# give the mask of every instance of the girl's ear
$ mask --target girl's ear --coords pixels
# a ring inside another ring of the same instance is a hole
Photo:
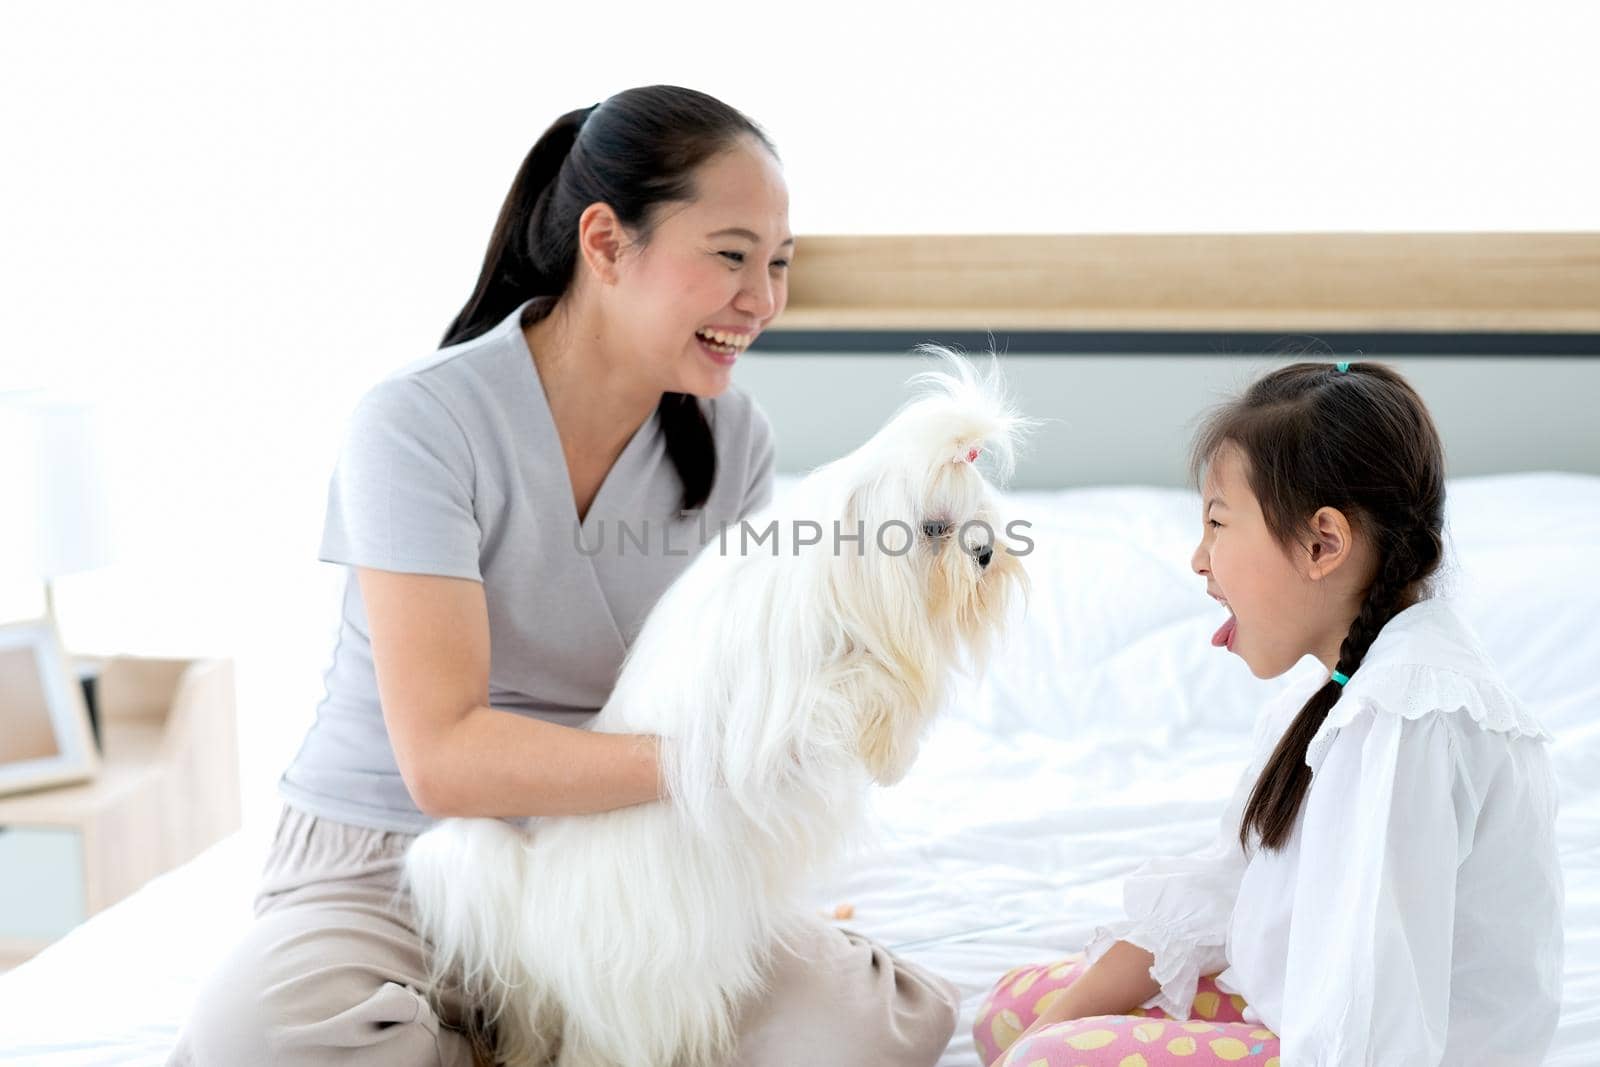
[[[1307,559],[1305,567],[1307,577],[1313,580],[1322,580],[1345,564],[1351,558],[1353,547],[1351,523],[1341,510],[1330,507],[1322,507],[1312,516],[1307,526]]]

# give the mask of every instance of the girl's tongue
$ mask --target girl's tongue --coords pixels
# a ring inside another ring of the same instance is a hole
[[[1217,629],[1211,640],[1211,644],[1215,647],[1226,647],[1231,648],[1236,628],[1236,617],[1230,614],[1226,621]]]

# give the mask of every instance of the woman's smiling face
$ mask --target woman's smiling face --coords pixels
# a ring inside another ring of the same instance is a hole
[[[662,390],[711,397],[726,391],[734,363],[754,339],[785,307],[794,242],[788,226],[788,192],[778,163],[764,147],[747,138],[697,168],[692,201],[666,205],[652,226],[649,239],[626,257],[619,272],[617,303],[626,310],[630,349]]]
[[[1329,602],[1328,590],[1305,571],[1311,558],[1303,545],[1279,543],[1270,530],[1247,478],[1245,457],[1231,442],[1218,450],[1207,465],[1202,488],[1203,536],[1190,561],[1194,571],[1206,579],[1208,592],[1233,613],[1213,637],[1213,644],[1239,655],[1257,678],[1273,678],[1292,668],[1305,654],[1317,652],[1329,625],[1329,612],[1340,607]],[[1306,554],[1306,561],[1297,561],[1294,553]]]

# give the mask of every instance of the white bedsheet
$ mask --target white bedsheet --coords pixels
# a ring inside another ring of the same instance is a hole
[[[1015,514],[1032,522],[1034,592],[1028,612],[983,683],[965,687],[905,783],[879,796],[877,843],[832,874],[814,894],[819,909],[852,903],[855,926],[954,979],[966,995],[960,1029],[941,1063],[950,1067],[976,1063],[969,1031],[978,1002],[992,981],[1011,966],[1076,950],[1096,924],[1119,913],[1121,877],[1147,857],[1196,849],[1206,841],[1243,762],[1255,709],[1278,684],[1255,681],[1236,659],[1208,646],[1220,615],[1186,565],[1199,526],[1196,499],[1184,491],[1100,488],[1014,495]],[[1566,1001],[1550,1064],[1600,1065],[1600,773],[1600,570],[1600,477],[1520,475],[1452,482],[1449,511],[1456,564],[1446,581],[1517,691],[1557,738],[1553,751],[1563,790],[1560,833],[1567,894]],[[248,903],[264,843],[258,834],[238,834],[96,918],[0,981],[0,1063],[50,1066],[162,1063],[202,977],[249,920]]]

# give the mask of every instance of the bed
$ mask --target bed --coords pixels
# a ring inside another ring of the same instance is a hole
[[[1208,646],[1220,613],[1186,563],[1200,524],[1194,494],[1175,488],[1106,487],[1013,492],[1012,511],[1032,524],[1032,598],[986,678],[964,683],[906,782],[877,796],[876,843],[830,874],[813,892],[818,910],[853,905],[853,925],[957,981],[965,997],[959,1029],[941,1064],[968,1067],[976,1062],[969,1030],[980,999],[992,981],[1011,966],[1075,950],[1096,924],[1118,913],[1121,878],[1146,857],[1198,848],[1206,842],[1243,762],[1255,710],[1282,683],[1255,681],[1239,661]],[[1600,778],[1592,770],[1600,761],[1600,476],[1526,473],[1452,480],[1449,496],[1450,564],[1441,584],[1477,627],[1510,683],[1557,738],[1552,749],[1562,786],[1560,840],[1567,890],[1565,1003],[1549,1064],[1600,1064]],[[249,921],[248,902],[265,841],[257,830],[238,833],[99,915],[0,981],[0,1065],[161,1064],[185,1017],[192,994],[217,957]]]

